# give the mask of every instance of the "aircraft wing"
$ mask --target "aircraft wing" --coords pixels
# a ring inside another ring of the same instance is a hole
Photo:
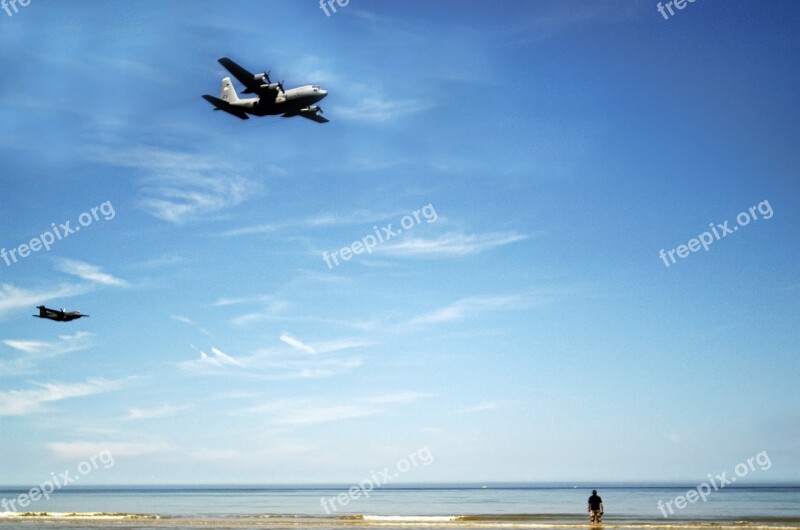
[[[249,92],[258,93],[261,86],[261,82],[255,79],[255,75],[239,65],[235,62],[227,57],[223,57],[217,61],[224,67],[240,82],[245,85]]]
[[[214,97],[209,95],[204,95],[201,97],[216,107],[215,110],[222,110],[239,118],[243,120],[249,119],[249,116],[242,110],[238,108],[232,106],[227,102],[219,98]]]
[[[316,122],[319,123],[326,123],[330,121],[322,116],[322,109],[316,106],[312,106],[297,110],[299,111],[288,112],[283,115],[283,117],[289,117],[298,116],[298,115]]]
[[[321,115],[315,112],[301,112],[299,115],[305,118],[309,119],[318,123],[326,123],[330,121]]]
[[[257,80],[254,74],[242,67],[232,60],[224,56],[217,61],[224,67],[240,82],[246,87],[245,93],[252,93],[256,94],[265,101],[274,102],[279,93],[279,89],[269,87],[264,80]]]

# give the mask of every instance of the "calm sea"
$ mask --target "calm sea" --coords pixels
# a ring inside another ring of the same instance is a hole
[[[155,528],[344,528],[370,526],[389,528],[426,527],[449,528],[584,528],[588,526],[586,503],[591,492],[588,488],[515,486],[388,487],[373,490],[368,497],[347,493],[348,487],[174,487],[64,488],[48,500],[42,499],[15,513],[0,511],[0,528]],[[800,530],[800,487],[730,487],[710,492],[705,503],[701,498],[681,509],[675,507],[675,498],[685,494],[690,487],[598,487],[606,509],[602,527],[613,528],[742,528],[787,528]],[[17,489],[0,489],[0,499],[10,500],[25,492]],[[673,513],[665,506],[670,500]]]

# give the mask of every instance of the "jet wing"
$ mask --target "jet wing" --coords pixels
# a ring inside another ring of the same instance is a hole
[[[221,99],[208,95],[204,95],[201,97],[216,107],[215,110],[222,110],[239,118],[243,120],[249,119],[249,116],[242,110],[238,108],[232,106],[227,102]]]

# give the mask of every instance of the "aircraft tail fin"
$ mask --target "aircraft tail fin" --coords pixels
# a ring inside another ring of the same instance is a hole
[[[222,78],[220,93],[220,99],[230,103],[234,103],[240,100],[239,99],[238,95],[229,77]]]

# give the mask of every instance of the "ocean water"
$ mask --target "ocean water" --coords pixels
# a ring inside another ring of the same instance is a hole
[[[586,504],[591,489],[566,487],[498,486],[387,487],[370,491],[368,496],[359,493],[349,494],[347,486],[307,487],[242,487],[170,487],[64,488],[48,500],[42,499],[31,504],[22,511],[0,511],[0,528],[264,528],[353,528],[367,526],[390,528],[426,527],[435,528],[585,528],[589,526]],[[709,492],[706,501],[699,499],[681,509],[675,508],[675,499],[689,491],[688,487],[614,487],[598,488],[606,510],[602,527],[607,528],[765,528],[800,529],[800,487],[729,487]],[[0,499],[12,500],[25,491],[17,489],[0,489]]]

